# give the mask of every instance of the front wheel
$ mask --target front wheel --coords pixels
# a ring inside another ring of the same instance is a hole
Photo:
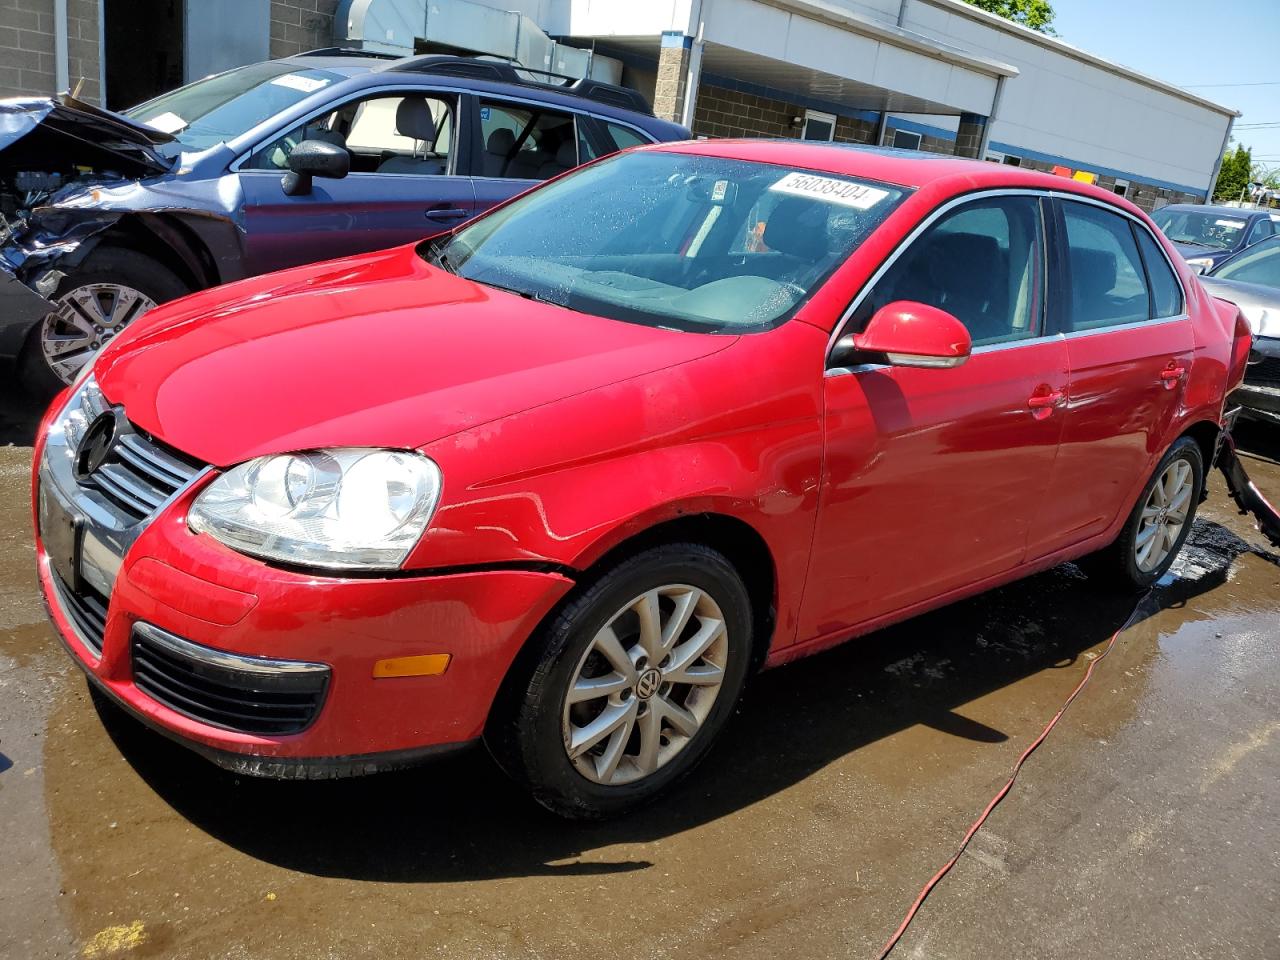
[[[1138,500],[1118,539],[1109,547],[1082,560],[1081,564],[1090,575],[1112,585],[1134,589],[1145,589],[1167,573],[1190,532],[1204,485],[1204,461],[1199,445],[1191,437],[1181,437],[1162,459]]]
[[[723,555],[699,544],[678,544],[646,550],[608,571],[574,600],[533,640],[539,648],[516,667],[485,736],[492,752],[509,775],[528,785],[537,800],[554,812],[576,820],[618,815],[654,798],[691,769],[706,752],[726,722],[745,685],[752,647],[751,605],[741,577]]]
[[[157,261],[131,250],[111,247],[95,250],[79,269],[67,275],[61,282],[53,299],[55,309],[40,321],[29,337],[20,362],[24,386],[36,396],[51,395],[73,380],[98,351],[129,324],[160,303],[180,297],[189,291],[179,278]]]

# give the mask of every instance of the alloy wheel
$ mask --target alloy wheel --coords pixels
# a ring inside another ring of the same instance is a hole
[[[1170,556],[1188,520],[1194,486],[1193,466],[1183,459],[1175,459],[1164,470],[1152,488],[1142,510],[1134,543],[1136,565],[1144,574],[1156,569]]]
[[[562,726],[565,750],[577,771],[593,782],[614,786],[640,780],[672,760],[691,742],[708,716],[724,681],[729,645],[724,615],[714,599],[699,587],[673,583],[647,591],[617,611],[595,635],[575,671],[565,697]]]
[[[42,320],[40,338],[44,359],[51,371],[65,383],[71,383],[83,367],[102,347],[128,324],[157,305],[150,297],[127,285],[111,283],[94,283],[74,288],[57,299],[56,308]]]

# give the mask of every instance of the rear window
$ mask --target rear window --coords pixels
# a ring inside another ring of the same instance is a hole
[[[1153,304],[1153,317],[1160,318],[1176,316],[1183,312],[1183,295],[1181,287],[1162,249],[1145,229],[1135,226],[1134,231],[1137,237],[1147,272]]]

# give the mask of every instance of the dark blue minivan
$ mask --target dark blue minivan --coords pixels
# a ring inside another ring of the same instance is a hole
[[[439,56],[388,59],[352,51],[330,50],[244,66],[180,88],[118,115],[67,98],[0,100],[0,358],[16,358],[24,383],[42,393],[70,381],[99,347],[153,305],[195,290],[293,265],[400,244],[448,229],[518,192],[594,158],[637,144],[690,138],[688,129],[656,118],[639,92],[589,79],[567,80],[494,60]]]

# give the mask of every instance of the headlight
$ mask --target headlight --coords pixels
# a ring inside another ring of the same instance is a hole
[[[1207,257],[1198,257],[1196,258],[1191,258],[1186,261],[1189,267],[1197,268],[1206,273],[1214,268],[1214,259]]]
[[[394,569],[401,566],[429,523],[441,494],[442,478],[436,463],[418,453],[388,450],[334,449],[263,457],[235,467],[215,480],[196,500],[187,519],[192,531],[207,533],[233,549],[257,557],[299,565],[338,569]]]

